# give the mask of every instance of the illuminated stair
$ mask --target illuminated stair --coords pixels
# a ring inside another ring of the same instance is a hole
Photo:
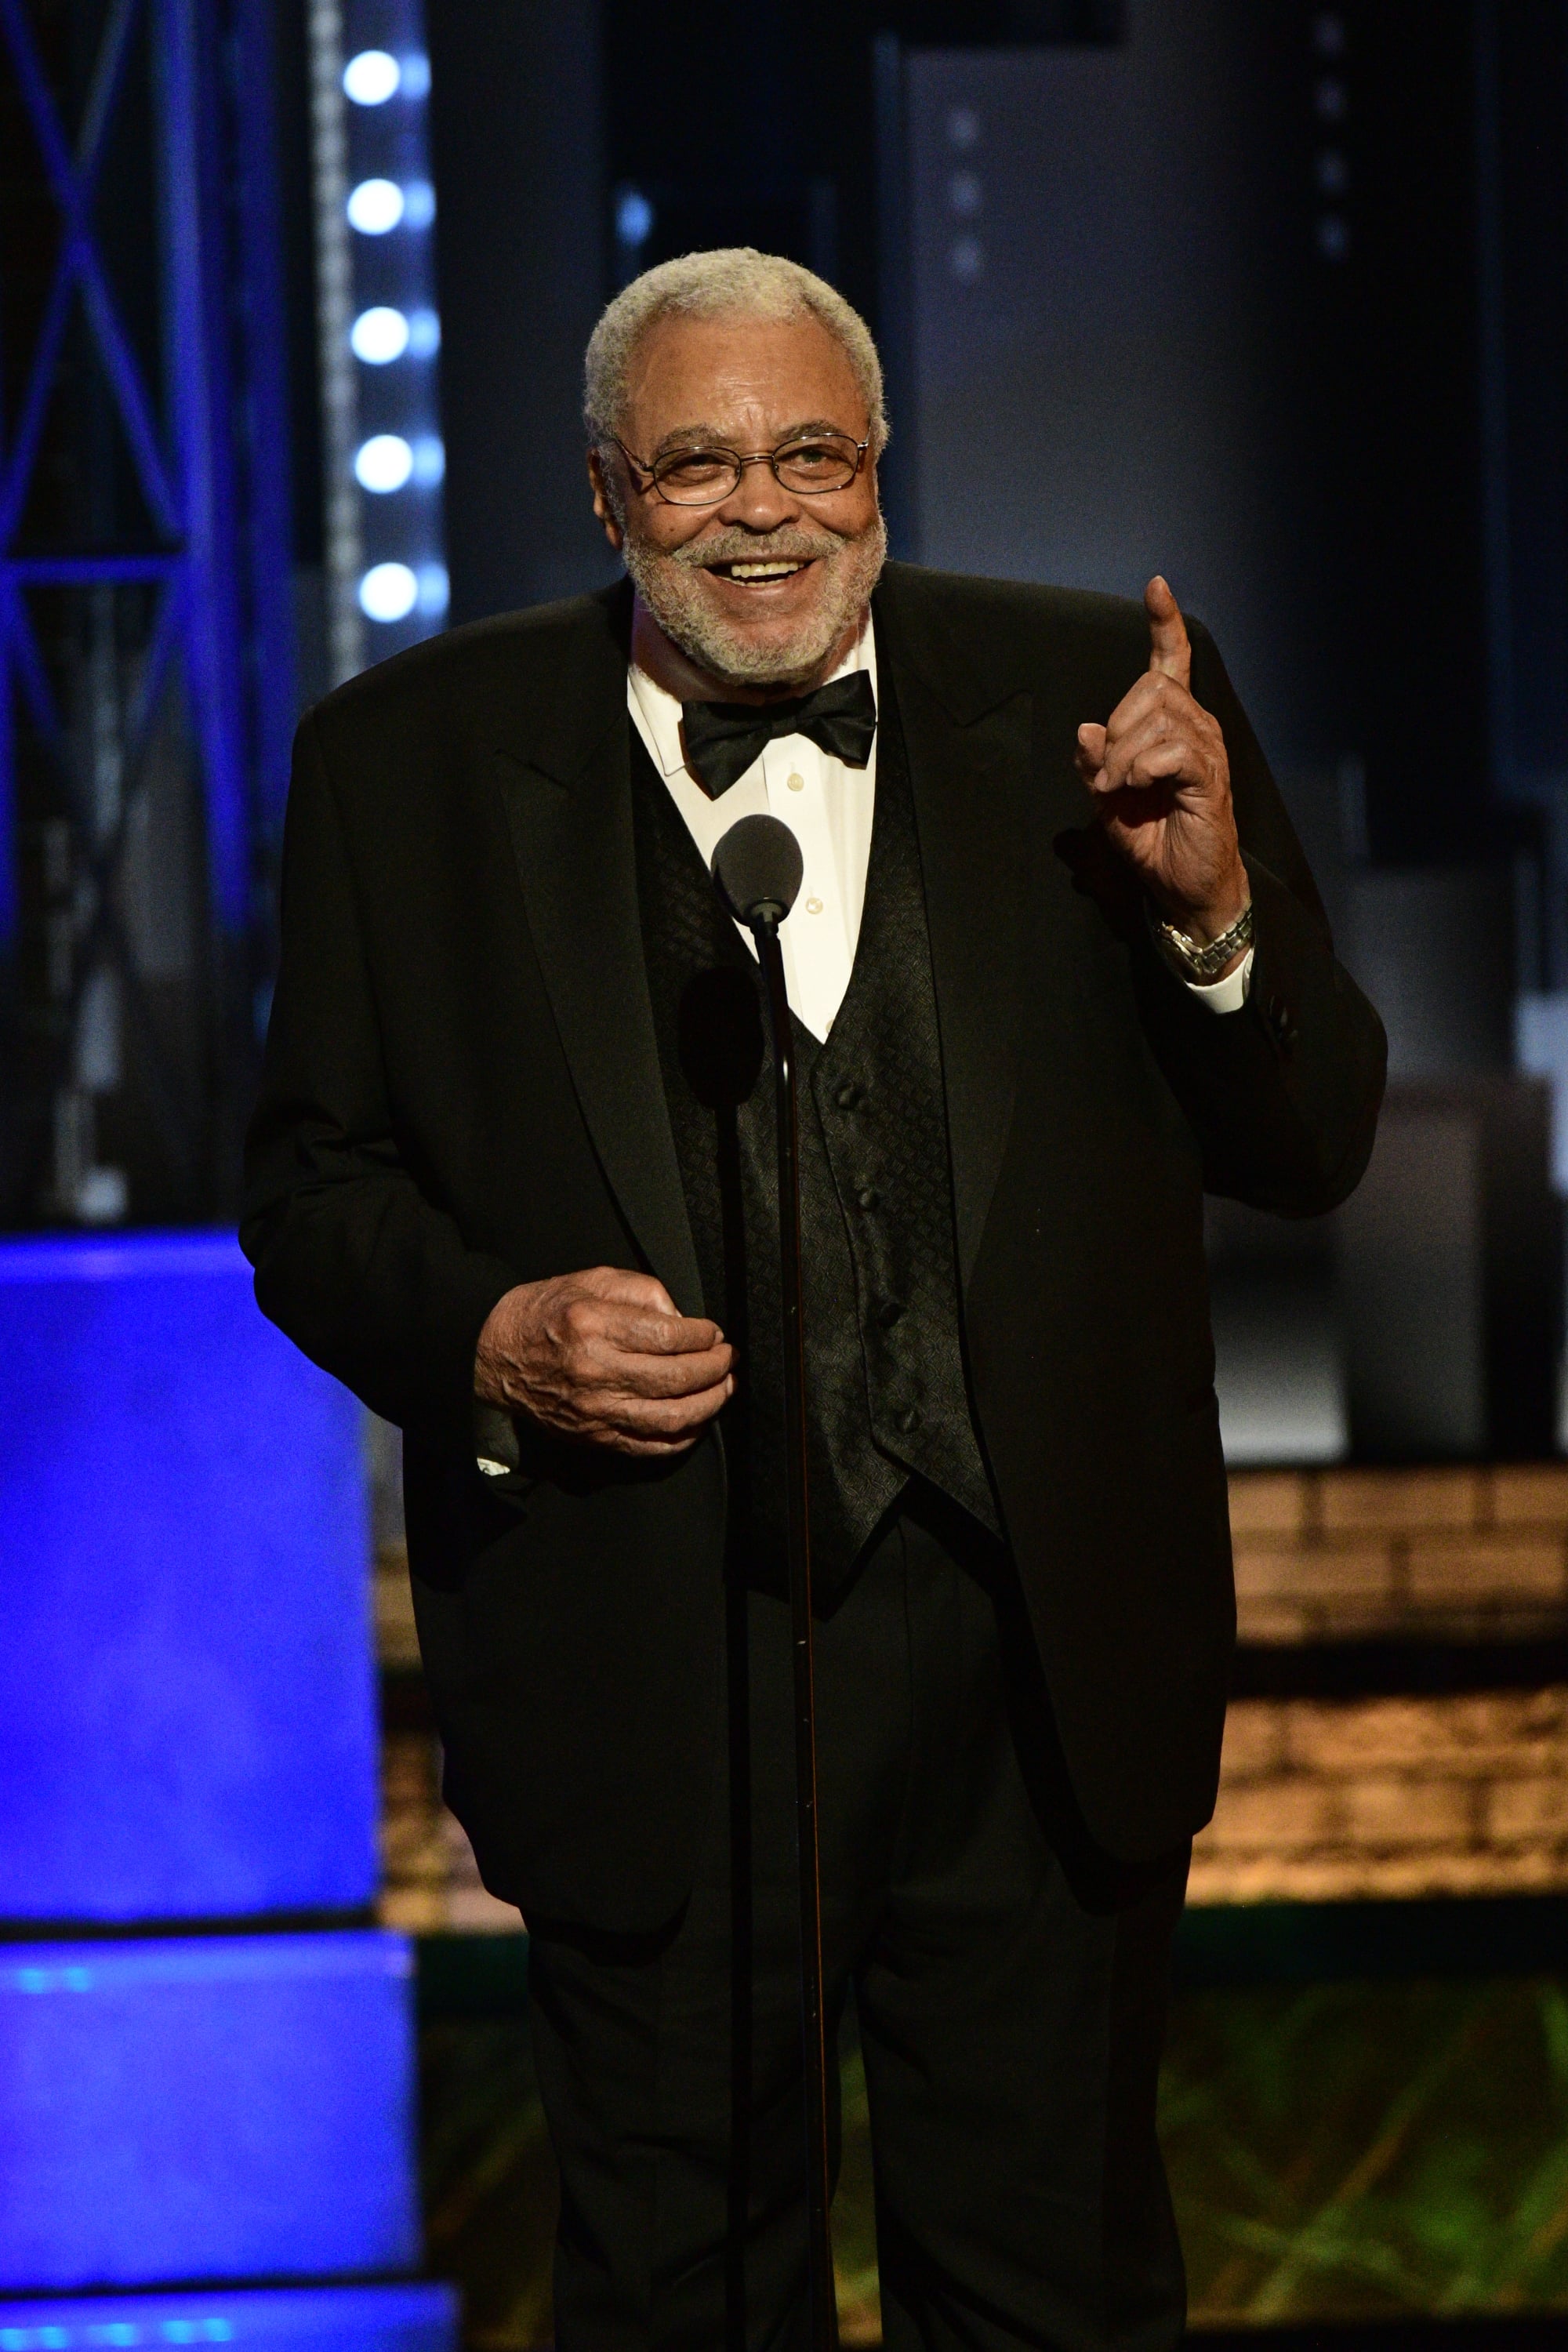
[[[0,1649],[0,2294],[119,2290],[112,2303],[9,2305],[0,2315],[0,2352],[212,2342],[444,2352],[456,2335],[448,2291],[387,2279],[417,2264],[411,1957],[405,1938],[367,1924],[375,1888],[376,1729],[360,1409],[262,1319],[231,1237],[148,1235],[0,1244],[0,1586],[7,1594],[7,1638]],[[267,2281],[268,2293],[127,2296],[124,2290]]]

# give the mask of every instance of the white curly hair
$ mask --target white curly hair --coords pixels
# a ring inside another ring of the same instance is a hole
[[[624,420],[628,382],[634,356],[644,336],[660,319],[674,315],[703,319],[743,318],[776,322],[808,315],[816,318],[842,346],[867,404],[873,455],[879,455],[889,440],[880,362],[869,331],[860,315],[834,288],[798,263],[747,247],[694,252],[665,262],[641,274],[612,299],[596,323],[585,353],[584,418],[591,446],[601,448],[618,434]]]

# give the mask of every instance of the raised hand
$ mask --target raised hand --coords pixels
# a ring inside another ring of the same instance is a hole
[[[496,1304],[481,1330],[476,1357],[475,1392],[481,1401],[529,1418],[553,1434],[633,1456],[663,1457],[687,1451],[733,1391],[733,1352],[711,1320],[680,1317],[661,1283],[645,1274],[601,1267],[516,1286]]]
[[[1165,917],[1200,944],[1217,937],[1240,917],[1250,895],[1232,809],[1228,758],[1218,721],[1192,697],[1191,646],[1182,613],[1165,580],[1157,574],[1144,591],[1151,634],[1150,665],[1103,725],[1087,722],[1078,730],[1077,761],[1111,845],[1131,865]]]

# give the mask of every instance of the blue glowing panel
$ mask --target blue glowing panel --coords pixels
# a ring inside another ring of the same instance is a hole
[[[0,2352],[169,2352],[169,2348],[224,2345],[237,2352],[457,2352],[458,2315],[457,2294],[448,2285],[423,2283],[323,2288],[285,2289],[0,2303]]]
[[[420,2248],[411,2172],[413,2117],[410,1948],[402,1937],[374,1931],[11,1946],[0,1962],[0,2289],[16,2291],[384,2272],[413,2263]]]
[[[0,1588],[5,1599],[0,1649],[0,1918],[67,1921],[200,1918],[359,1906],[375,1886],[376,1734],[369,1619],[367,1511],[359,1406],[260,1316],[238,1245],[227,1235],[142,1234],[0,1244]]]

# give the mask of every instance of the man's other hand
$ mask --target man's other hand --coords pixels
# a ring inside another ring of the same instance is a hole
[[[687,1451],[733,1391],[733,1351],[711,1320],[680,1317],[663,1285],[646,1274],[600,1267],[516,1286],[496,1304],[481,1330],[476,1356],[475,1391],[480,1401],[528,1418],[555,1435],[634,1456],[663,1457]]]
[[[1228,759],[1220,725],[1190,693],[1191,646],[1182,613],[1165,580],[1156,574],[1143,594],[1151,629],[1151,663],[1104,724],[1084,724],[1078,729],[1078,763],[1110,843],[1131,865],[1165,917],[1201,944],[1217,937],[1240,917],[1250,895],[1232,809]]]

